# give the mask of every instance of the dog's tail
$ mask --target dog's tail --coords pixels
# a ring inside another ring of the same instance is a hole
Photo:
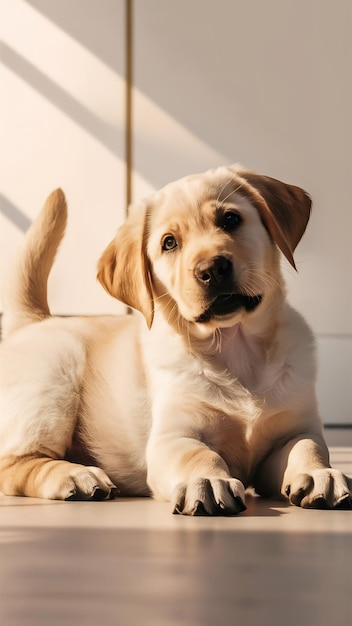
[[[6,280],[3,293],[3,305],[4,313],[2,323],[2,333],[4,338],[21,327],[34,322],[42,320],[50,316],[50,312],[47,300],[47,282],[49,273],[53,263],[60,243],[64,234],[67,220],[67,208],[64,194],[61,189],[57,189],[48,197],[42,210],[27,232],[22,253]]]

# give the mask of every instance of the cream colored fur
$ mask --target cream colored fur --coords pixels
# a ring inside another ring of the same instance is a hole
[[[259,494],[288,496],[292,503],[306,507],[349,507],[352,500],[350,479],[330,467],[315,395],[315,359],[313,335],[302,317],[287,304],[280,266],[280,250],[294,267],[293,252],[305,229],[310,213],[310,198],[300,189],[234,166],[176,181],[145,201],[131,207],[128,218],[102,256],[97,275],[107,291],[141,313],[122,317],[65,318],[51,317],[46,296],[46,281],[66,224],[66,205],[62,191],[53,192],[28,234],[18,266],[10,276],[5,293],[4,335],[1,346],[0,489],[4,494],[63,499],[94,499],[151,493],[157,498],[170,500],[173,511],[188,514],[236,514],[245,508],[245,488],[253,485]]]

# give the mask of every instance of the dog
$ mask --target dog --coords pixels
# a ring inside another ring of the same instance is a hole
[[[260,496],[282,496],[295,505],[308,508],[352,508],[351,479],[331,467],[316,403],[314,336],[302,316],[287,304],[280,260],[282,254],[295,269],[293,253],[306,228],[311,209],[311,198],[302,189],[233,165],[175,181],[145,200],[130,207],[127,219],[98,262],[98,278],[107,292],[137,312],[131,315],[62,318],[51,316],[47,300],[47,279],[65,229],[67,211],[63,191],[54,191],[28,232],[19,262],[9,279],[4,294],[4,338],[1,347],[0,487],[3,494],[67,500],[97,500],[125,496],[153,496],[170,502],[172,512],[188,515],[236,515],[245,509],[245,490],[251,485]]]

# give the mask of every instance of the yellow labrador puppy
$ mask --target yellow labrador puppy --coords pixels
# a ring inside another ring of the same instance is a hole
[[[128,218],[99,261],[98,278],[108,292],[143,315],[63,319],[50,316],[46,288],[48,275],[66,224],[66,205],[62,191],[53,192],[28,234],[20,261],[5,290],[4,340],[1,349],[0,490],[6,494],[58,499],[97,499],[123,495],[152,495],[172,502],[172,511],[185,514],[235,514],[245,509],[245,488],[252,485],[260,495],[285,495],[292,503],[305,507],[351,507],[351,480],[331,467],[316,404],[314,340],[303,318],[287,304],[280,266],[280,250],[294,267],[293,252],[305,230],[312,202],[302,189],[232,166],[185,178],[169,185],[145,201],[131,207]]]

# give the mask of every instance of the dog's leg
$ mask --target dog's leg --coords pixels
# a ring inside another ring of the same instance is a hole
[[[284,446],[274,451],[260,467],[254,482],[257,492],[263,495],[282,495],[289,498],[291,503],[306,508],[352,508],[352,480],[337,470],[331,468],[329,460],[329,453],[323,437],[317,434],[304,434],[291,440]]]
[[[0,490],[7,495],[21,495],[51,499],[68,500],[100,500],[114,497],[117,491],[115,486],[101,468],[91,466],[89,467],[34,454],[32,455],[20,456],[10,455],[0,459]]]
[[[77,415],[80,403],[81,383],[86,361],[84,344],[72,334],[53,324],[44,322],[24,329],[3,343],[1,347],[0,424],[0,491],[8,495],[21,495],[57,499],[99,499],[114,495],[115,487],[107,475],[99,468],[74,464],[63,460],[71,443],[77,420]]]
[[[245,490],[241,481],[232,477],[224,460],[214,451],[210,449],[203,443],[189,437],[176,437],[172,435],[162,435],[156,438],[153,437],[149,443],[147,452],[148,474],[148,483],[155,497],[172,501],[173,512],[188,515],[234,515],[246,509],[245,502]]]

